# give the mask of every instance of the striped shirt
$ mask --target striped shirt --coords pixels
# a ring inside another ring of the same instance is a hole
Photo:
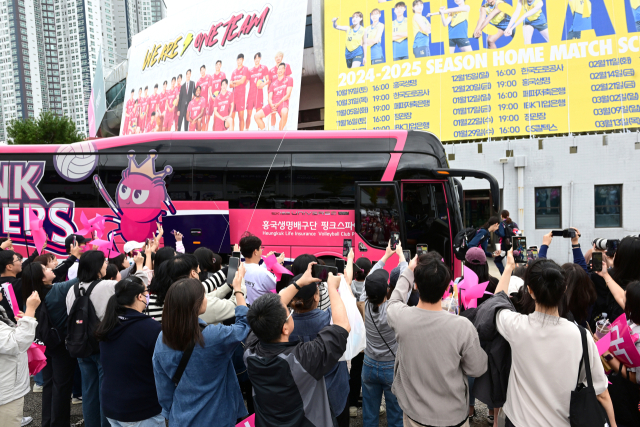
[[[318,306],[317,308],[323,311],[329,310],[330,306],[330,302],[329,295],[326,282],[322,282],[318,285],[319,293],[319,301]]]

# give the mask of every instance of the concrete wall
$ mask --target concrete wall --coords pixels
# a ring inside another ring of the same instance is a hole
[[[640,233],[640,146],[638,133],[584,136],[543,139],[541,150],[537,139],[489,142],[482,143],[482,153],[478,154],[478,143],[453,144],[444,146],[448,154],[455,154],[455,160],[450,161],[451,168],[484,170],[494,175],[503,190],[502,206],[510,211],[512,217],[524,231],[529,245],[540,245],[544,234],[548,233],[549,229],[535,229],[535,187],[562,186],[562,228],[577,227],[582,233],[581,243],[584,252],[593,238],[619,238]],[[622,228],[595,228],[595,206],[594,185],[622,184]],[[555,238],[549,252],[550,257],[559,262],[571,261],[569,239]],[[516,160],[520,155],[519,161],[527,161],[524,170],[524,190],[523,211],[524,221],[518,221],[518,181]],[[466,179],[463,183],[464,190],[484,189],[489,187],[484,180]],[[506,158],[506,150],[513,150],[514,157],[504,164],[500,163],[500,158]],[[577,154],[570,154],[571,146],[577,146]]]

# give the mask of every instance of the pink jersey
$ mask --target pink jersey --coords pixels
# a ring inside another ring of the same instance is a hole
[[[273,104],[276,104],[282,100],[286,94],[288,88],[293,86],[293,78],[286,76],[281,80],[277,79],[273,81],[270,87],[269,92],[273,92],[272,100]],[[287,100],[285,103],[289,102]]]
[[[143,97],[140,101],[139,99],[140,112],[141,117],[143,113],[147,113],[148,111],[148,109],[150,97]]]
[[[206,107],[206,102],[202,96],[199,99],[195,97],[192,99],[188,106],[188,114],[190,114],[191,115],[186,117],[190,117],[192,121],[198,116],[200,115],[203,108]]]
[[[156,111],[158,104],[160,100],[160,94],[154,94],[149,97],[149,107],[148,116],[150,116],[152,112]]]
[[[173,105],[174,101],[179,94],[179,88],[178,88],[171,90],[172,89],[167,90],[167,93],[165,101],[169,104],[169,110],[174,111],[176,107]]]
[[[129,117],[131,117],[135,104],[135,100],[133,99],[129,99],[126,104],[126,112]]]
[[[248,99],[257,99],[256,105],[262,106],[263,102],[263,89],[259,89],[257,86],[257,82],[267,76],[269,72],[268,67],[264,65],[260,65],[256,67],[252,67],[249,71],[249,92]]]
[[[205,73],[205,77],[200,77],[196,84],[196,89],[199,85],[201,88],[201,95],[205,100],[205,102],[208,102],[208,94],[209,88],[211,85],[212,80],[212,76],[210,75],[206,75]]]
[[[276,65],[269,70],[270,82],[273,83],[278,78],[277,74],[278,66]],[[289,64],[286,64],[285,69],[285,76],[288,76],[292,74]]]
[[[158,109],[159,109],[161,113],[165,114],[166,104],[166,100],[168,96],[169,92],[165,90],[166,91],[161,92],[158,97]]]
[[[148,120],[147,121],[146,127],[144,131],[145,133],[154,132],[157,124],[156,121],[156,116],[149,116]]]
[[[229,116],[231,112],[231,105],[233,102],[233,95],[229,90],[224,94],[220,93],[216,98],[214,102],[214,107],[217,111],[220,116],[225,117]],[[214,123],[214,130],[225,130],[224,123],[221,119],[216,116]]]
[[[245,65],[240,69],[235,68],[231,75],[231,82],[239,82],[243,77],[247,77],[245,84],[234,87],[234,92],[238,96],[244,96],[246,93],[246,88],[249,78],[249,70]]]
[[[221,73],[215,73],[211,75],[211,91],[215,98],[216,95],[217,97],[216,93],[219,93],[221,89],[221,84],[222,80],[226,79],[226,76],[224,72],[219,72]]]

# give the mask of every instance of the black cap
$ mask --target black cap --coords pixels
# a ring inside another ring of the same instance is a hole
[[[304,286],[303,285],[294,297],[299,299],[306,300],[312,298],[316,293],[318,289],[316,281],[314,283]],[[300,274],[292,279],[290,283],[296,282],[304,275]]]
[[[388,288],[389,274],[386,270],[382,269],[378,269],[372,273],[367,276],[364,286],[367,297],[374,299],[377,298],[383,298],[387,293]]]
[[[86,243],[86,239],[81,235],[75,234],[70,234],[65,240],[65,244],[66,252],[69,253],[70,251],[71,245],[73,244],[74,236],[75,236],[77,244],[79,245],[84,244]]]

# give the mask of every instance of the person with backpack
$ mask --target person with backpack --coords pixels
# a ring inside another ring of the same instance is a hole
[[[29,381],[29,372],[27,351],[33,342],[37,325],[35,313],[41,302],[38,292],[33,292],[26,301],[26,309],[24,315],[20,316],[16,324],[9,318],[4,308],[0,305],[0,427],[20,427],[23,419],[24,401],[24,396],[30,392]],[[0,293],[0,301],[4,300]]]
[[[102,411],[113,427],[122,427],[134,425],[146,427],[165,427],[165,422],[158,400],[154,378],[152,359],[157,338],[161,331],[161,324],[143,313],[148,304],[149,295],[145,285],[137,276],[118,281],[115,287],[115,294],[111,296],[107,305],[104,317],[96,329],[96,336],[100,346],[100,359],[104,374],[101,389]]]
[[[495,231],[496,235],[500,237],[500,242],[502,246],[503,250],[509,248],[505,245],[508,241],[510,245],[510,238],[515,236],[515,230],[519,229],[518,225],[510,218],[510,214],[508,210],[502,210],[500,215],[501,217],[501,221],[497,230]],[[497,251],[493,253],[494,261],[501,275],[503,273],[504,269],[503,261],[504,257],[500,255],[502,251]]]
[[[491,233],[498,231],[500,221],[497,216],[491,216],[487,221],[481,228],[477,230],[476,235],[470,240],[468,244],[468,248],[481,247],[485,253],[487,257],[493,257],[493,253],[489,252],[487,248],[490,238]]]
[[[22,291],[25,298],[33,292],[37,292],[42,302],[35,314],[38,325],[36,329],[36,339],[40,341],[46,346],[45,355],[47,359],[47,363],[43,369],[42,414],[42,427],[70,426],[70,396],[72,392],[74,372],[78,361],[71,357],[64,343],[64,338],[67,332],[67,323],[66,296],[70,288],[79,282],[77,278],[64,282],[53,283],[57,278],[55,271],[37,262],[33,262],[23,270],[22,279]],[[71,250],[71,257],[75,258],[80,256],[80,247],[76,244]]]
[[[102,251],[90,250],[83,253],[79,260],[77,276],[80,281],[69,289],[66,298],[66,304],[68,315],[66,344],[71,357],[77,357],[82,376],[83,415],[85,427],[111,427],[102,411],[100,401],[100,390],[103,374],[102,366],[100,361],[99,346],[94,334],[97,325],[104,317],[108,302],[111,297],[115,292],[115,286],[118,282],[114,280],[101,280],[105,277],[108,259]],[[137,269],[134,276],[140,278],[146,286],[149,280],[143,269],[143,258],[141,254],[137,254],[134,259]]]
[[[238,419],[248,416],[232,359],[236,349],[247,337],[250,329],[247,320],[247,308],[241,287],[245,271],[244,264],[241,264],[233,280],[233,291],[237,300],[235,311],[236,322],[232,325],[208,325],[198,317],[207,310],[206,292],[199,279],[193,278],[180,279],[170,287],[164,300],[162,331],[158,337],[153,356],[153,367],[158,399],[164,416],[171,426],[203,426],[208,425],[235,426]]]

